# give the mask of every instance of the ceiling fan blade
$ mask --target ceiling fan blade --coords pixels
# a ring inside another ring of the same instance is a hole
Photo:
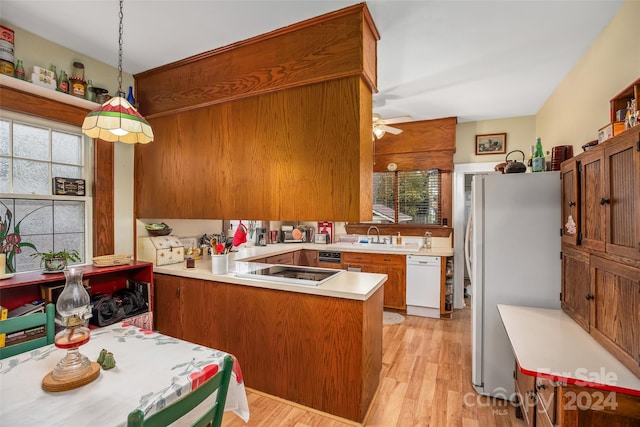
[[[396,117],[385,119],[381,119],[377,121],[377,123],[382,124],[391,124],[407,122],[412,120],[412,116],[398,116],[400,117]]]
[[[403,132],[403,130],[396,128],[384,125],[377,125],[376,127],[394,135],[398,135]]]

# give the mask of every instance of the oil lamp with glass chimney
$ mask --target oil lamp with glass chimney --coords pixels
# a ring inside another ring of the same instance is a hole
[[[64,271],[66,279],[66,284],[56,303],[56,309],[58,316],[57,322],[65,328],[55,335],[54,342],[56,347],[67,350],[66,356],[60,360],[51,373],[54,382],[71,383],[76,383],[80,380],[92,376],[93,368],[88,358],[79,352],[79,347],[87,343],[90,338],[90,331],[87,326],[88,320],[91,316],[90,297],[82,282],[83,268],[71,267]],[[94,377],[83,382],[77,385],[82,385],[95,379]]]

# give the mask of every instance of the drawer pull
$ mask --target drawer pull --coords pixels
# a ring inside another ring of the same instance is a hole
[[[608,204],[610,203],[610,199],[601,198],[600,200],[600,204],[603,205]]]
[[[590,294],[588,294],[585,296],[586,300],[594,300],[595,296],[594,298],[594,295]]]

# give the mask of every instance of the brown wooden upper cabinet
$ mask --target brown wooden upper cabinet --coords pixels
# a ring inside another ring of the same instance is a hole
[[[606,230],[605,234],[606,250],[609,253],[638,260],[640,259],[640,132],[637,128],[624,134],[612,144],[605,147],[604,152],[605,165],[604,172],[607,182],[600,202],[604,203]]]
[[[604,206],[601,202],[604,192],[604,160],[602,150],[596,150],[592,150],[584,154],[580,161],[580,192],[581,198],[580,211],[580,225],[579,232],[581,245],[585,247],[600,251],[604,251],[605,247],[605,211]]]
[[[189,218],[199,219],[236,218],[282,220],[317,220],[364,221],[372,218],[373,147],[372,142],[372,91],[377,90],[376,47],[379,36],[365,3],[361,3],[227,47],[208,52],[136,75],[137,96],[141,111],[152,125],[155,136],[154,143],[135,146],[135,213],[138,218]]]
[[[640,174],[640,130],[632,129],[597,147],[562,164],[562,197],[563,243],[577,244],[587,249],[633,259],[640,260]],[[577,225],[577,233],[569,236],[565,225],[571,214]]]
[[[578,204],[580,200],[580,191],[578,175],[577,163],[574,158],[563,163],[561,167],[562,187],[562,218],[564,222],[563,226],[562,241],[569,244],[576,245],[578,241],[578,235],[577,228],[580,223],[580,210]],[[565,225],[570,221],[570,217],[573,221],[577,229],[572,233],[570,228]]]

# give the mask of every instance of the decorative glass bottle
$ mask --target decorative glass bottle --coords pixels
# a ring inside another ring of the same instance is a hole
[[[127,98],[126,98],[129,103],[133,106],[135,104],[135,100],[133,94],[133,87],[131,86],[129,86]]]
[[[82,283],[83,268],[71,267],[64,271],[66,279],[66,284],[56,303],[56,310],[60,318],[60,322],[65,329],[56,334],[54,340],[55,346],[62,349],[67,349],[67,355],[57,364],[52,373],[53,379],[59,381],[66,381],[84,376],[91,372],[91,363],[86,356],[80,354],[78,350],[80,346],[86,344],[90,338],[90,330],[86,327],[88,319],[91,315],[90,298]]]
[[[25,80],[25,71],[24,69],[22,60],[17,60],[15,69],[14,73],[15,77],[21,80]]]

